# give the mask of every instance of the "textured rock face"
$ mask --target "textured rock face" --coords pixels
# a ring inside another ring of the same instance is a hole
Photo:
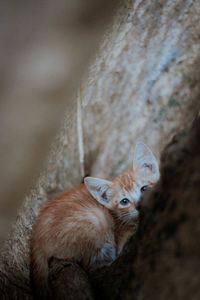
[[[108,178],[119,173],[132,162],[131,151],[136,141],[141,140],[150,146],[157,156],[173,135],[192,121],[199,107],[199,53],[200,5],[198,1],[158,1],[154,3],[150,1],[126,1],[117,12],[112,24],[103,38],[99,52],[90,67],[89,73],[83,81],[80,93],[82,104],[86,167],[86,173],[96,176]],[[35,186],[27,196],[19,214],[15,225],[4,250],[1,254],[0,277],[0,286],[6,293],[10,292],[11,297],[30,298],[29,277],[29,245],[28,241],[35,215],[37,214],[40,204],[57,192],[80,182],[80,168],[78,158],[76,118],[76,102],[70,105],[61,129],[51,149],[45,168]],[[174,278],[173,282],[166,281],[171,288],[163,291],[163,295],[158,299],[165,299],[176,284],[180,286],[186,282],[187,277],[177,275],[183,274],[181,267],[185,260],[187,250],[174,270],[173,266],[174,256],[170,254],[182,249],[193,243],[189,237],[190,233],[190,226],[198,228],[196,221],[189,223],[184,215],[188,198],[184,198],[174,213],[180,209],[180,215],[173,216],[173,204],[170,216],[168,207],[163,209],[163,213],[154,215],[148,213],[139,233],[143,258],[136,256],[137,261],[136,270],[127,266],[121,270],[133,278],[137,273],[137,280],[131,282],[127,288],[125,277],[120,283],[120,277],[122,273],[118,268],[114,277],[119,284],[119,289],[102,291],[105,295],[113,292],[113,298],[117,298],[124,285],[127,289],[123,295],[129,300],[129,294],[138,293],[138,299],[147,298],[149,291],[156,297],[156,292],[159,286],[158,281],[161,275],[168,280]],[[162,256],[156,247],[148,251],[148,243],[142,233],[146,232],[158,246],[157,236],[159,232],[153,231],[151,236],[151,227],[144,225],[151,223],[158,225],[163,216],[166,223],[161,222],[159,226],[167,226],[168,218],[172,218],[169,230],[173,231],[175,227],[179,228],[178,222],[190,225],[178,233],[178,235],[187,233],[188,238],[179,250],[179,235],[176,239],[166,239],[167,231],[162,238],[162,230],[159,238],[164,241]],[[171,172],[167,173],[167,169],[163,169],[164,175],[161,185],[172,193],[176,182],[172,185],[166,184],[178,167],[176,159],[172,160],[171,155],[177,151],[176,158],[182,153],[177,142],[165,156],[166,163],[172,162]],[[150,195],[160,203],[167,202],[168,196]],[[156,261],[156,265],[149,260],[153,253],[158,253],[160,260]],[[190,207],[189,218],[195,213],[195,203]],[[152,276],[153,268],[159,268],[163,265],[163,269]],[[180,172],[184,172],[184,164],[181,170],[177,169],[177,180],[182,176]],[[173,195],[177,199],[182,196],[182,190]],[[181,299],[181,290],[177,289],[177,298]],[[146,283],[144,290],[141,286],[144,279]],[[193,256],[198,257],[195,246]],[[191,171],[190,167],[195,167],[193,163],[186,168]],[[184,177],[179,184],[183,187]],[[167,266],[168,256],[171,267]],[[170,276],[166,277],[168,269]],[[133,251],[134,244],[129,251]],[[190,194],[185,193],[189,199]],[[175,152],[171,152],[175,146]]]
[[[89,88],[85,88],[83,92],[83,101],[85,105],[85,117],[86,149],[96,159],[91,167],[91,155],[85,156],[90,159],[89,166],[89,172],[103,176],[109,176],[124,169],[131,160],[131,156],[127,156],[137,139],[142,139],[158,154],[169,139],[181,127],[190,122],[199,100],[197,96],[199,92],[198,84],[199,78],[199,72],[196,67],[199,63],[199,48],[198,33],[200,22],[198,13],[199,4],[194,1],[149,1],[127,1],[126,8],[121,10],[122,17],[115,20],[112,31],[108,35],[101,48],[101,56],[97,58],[96,63],[91,68]],[[106,165],[107,169],[101,168]]]

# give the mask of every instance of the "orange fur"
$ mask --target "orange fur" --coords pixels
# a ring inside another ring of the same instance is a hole
[[[31,278],[33,286],[36,291],[37,297],[44,298],[45,290],[47,288],[48,266],[48,262],[52,257],[74,259],[88,269],[91,263],[90,262],[91,256],[97,255],[103,244],[108,243],[115,245],[115,241],[113,233],[114,227],[113,221],[107,209],[96,201],[93,198],[87,190],[84,184],[82,184],[59,195],[52,200],[44,204],[37,219],[31,240]]]
[[[119,185],[121,189],[126,189],[127,193],[128,192],[133,188],[133,184],[134,180],[133,171],[131,167],[130,169],[128,169],[123,173],[119,175],[115,178],[114,178],[113,182],[115,185]]]
[[[147,184],[152,185],[156,183],[155,177],[149,176],[149,180],[143,178],[143,173],[140,174],[138,168],[127,170],[110,181],[101,180],[90,177],[86,178],[85,184],[82,184],[62,193],[43,205],[37,218],[33,231],[31,242],[31,279],[38,298],[43,298],[47,288],[48,270],[48,263],[52,257],[64,259],[73,259],[81,265],[87,271],[112,263],[119,254],[130,235],[133,228],[137,221],[138,214],[137,209],[137,204],[139,200],[141,187]],[[127,206],[123,206],[120,201],[124,198],[130,200]],[[99,195],[97,198],[92,196],[94,191]],[[103,187],[101,191],[101,183]]]
[[[123,247],[131,232],[133,223],[126,225],[116,217],[122,211],[125,213],[136,209],[134,202],[130,207],[118,209],[117,197],[119,190],[125,189],[129,192],[134,183],[133,172],[127,171],[120,175],[113,180],[112,193],[113,201],[111,211],[96,201],[89,193],[84,184],[78,186],[66,191],[44,204],[37,219],[34,229],[31,241],[31,263],[32,275],[35,287],[41,289],[41,285],[46,279],[48,275],[48,262],[51,257],[74,259],[82,265],[87,270],[111,263],[116,257]],[[102,261],[92,261],[91,257],[98,256],[98,253],[105,244],[110,244],[113,248],[114,257],[107,258],[108,260],[102,258]]]

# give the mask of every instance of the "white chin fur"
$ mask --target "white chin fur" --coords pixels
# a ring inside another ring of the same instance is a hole
[[[138,217],[139,215],[139,211],[137,210],[135,210],[132,214],[133,217]]]
[[[133,212],[125,214],[126,215],[121,216],[121,218],[120,218],[123,222],[125,224],[130,225],[134,224],[137,220],[139,216],[139,212],[136,210],[133,211]]]

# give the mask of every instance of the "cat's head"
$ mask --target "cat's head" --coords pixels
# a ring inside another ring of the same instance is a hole
[[[138,142],[134,150],[133,164],[133,168],[127,170],[123,173],[114,178],[112,181],[91,177],[86,177],[84,182],[88,190],[93,197],[100,203],[106,207],[110,210],[123,222],[127,224],[134,220],[138,217],[139,213],[137,209],[140,197],[143,192],[150,187],[152,187],[158,181],[159,177],[159,170],[158,163],[155,157],[152,152],[144,143]]]

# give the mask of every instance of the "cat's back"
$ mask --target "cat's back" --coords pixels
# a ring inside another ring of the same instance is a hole
[[[72,189],[63,192],[47,202],[42,206],[39,214],[38,221],[43,218],[46,219],[45,222],[50,222],[54,221],[59,223],[63,221],[65,224],[69,224],[70,219],[79,219],[77,220],[85,219],[89,221],[90,219],[94,221],[96,216],[102,223],[106,223],[106,218],[110,219],[110,215],[105,207],[96,201],[90,194],[83,183],[81,185],[73,187]]]
[[[37,243],[44,251],[49,253],[50,256],[63,257],[63,251],[65,251],[64,257],[70,248],[69,256],[75,254],[80,247],[81,242],[85,248],[95,249],[96,245],[107,242],[107,239],[113,240],[113,232],[114,226],[112,217],[107,209],[96,201],[88,192],[84,184],[82,184],[60,194],[53,199],[44,204],[36,221],[33,237],[33,243]]]

